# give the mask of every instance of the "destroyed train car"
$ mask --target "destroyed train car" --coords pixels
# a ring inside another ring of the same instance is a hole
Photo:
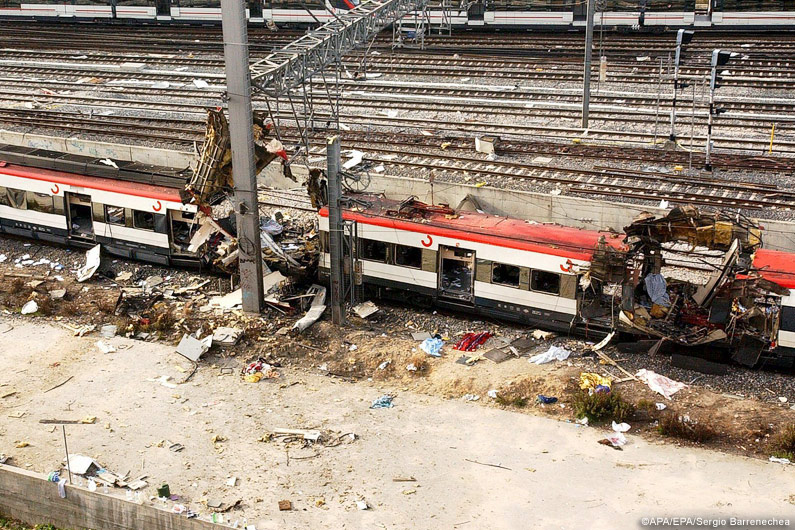
[[[694,208],[676,208],[666,219],[645,218],[627,228],[626,234],[582,230],[424,204],[412,198],[400,202],[373,195],[356,195],[345,200],[342,218],[346,221],[345,270],[366,296],[389,298],[484,315],[600,339],[615,331],[620,335],[652,337],[678,345],[684,354],[705,343],[746,365],[755,365],[762,355],[776,356],[790,363],[795,362],[795,303],[789,289],[795,287],[795,256],[785,253],[776,259],[759,249],[759,230],[752,226],[698,213]],[[704,285],[666,279],[661,274],[669,248],[676,244],[726,251],[719,266]],[[319,268],[320,276],[327,279],[330,266],[328,208],[322,207],[318,214],[322,253]],[[751,262],[756,252],[757,267]]]
[[[180,171],[132,162],[124,162],[16,146],[0,145],[0,232],[86,248],[101,244],[104,251],[112,255],[162,264],[203,267],[226,272],[235,271],[237,262],[236,226],[229,196],[232,189],[231,156],[228,127],[222,111],[208,112],[208,127],[197,167]],[[271,222],[263,218],[263,256],[268,264],[286,271],[310,269],[316,258],[312,241],[308,252],[305,248],[303,234],[293,234],[294,243],[288,252],[273,239]],[[280,141],[266,138],[269,128],[260,117],[256,117],[254,131],[258,171],[277,158],[287,158]]]

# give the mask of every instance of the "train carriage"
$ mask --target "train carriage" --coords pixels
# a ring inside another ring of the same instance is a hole
[[[790,0],[600,0],[595,15],[595,25],[610,28],[632,27],[765,28],[784,28],[795,25],[795,4]],[[219,23],[221,19],[220,0],[0,0],[0,18],[87,20],[112,20],[202,23]],[[586,22],[586,3],[582,0],[432,0],[429,4],[429,19],[432,25],[447,23],[454,27],[491,27],[552,29],[557,28],[583,28]],[[247,0],[247,16],[252,23],[272,23],[289,26],[306,26],[332,20],[336,13],[354,9],[360,0]]]
[[[356,258],[364,285],[377,296],[428,302],[441,306],[569,332],[586,323],[578,317],[580,267],[587,266],[600,239],[604,237],[610,245],[621,247],[621,240],[616,234],[534,223],[522,220],[461,211],[414,202],[401,203],[369,195],[365,200],[369,206],[363,209],[345,210],[344,220],[355,221],[358,240]],[[328,210],[324,208],[318,213],[323,253],[320,262],[320,276],[328,275]],[[592,321],[588,329],[597,336],[608,331],[611,323]]]
[[[184,204],[181,192],[186,181],[178,177],[173,178],[174,186],[154,184],[152,174],[130,167],[122,169],[89,165],[86,157],[66,155],[59,159],[46,161],[46,165],[81,168],[81,172],[68,172],[0,161],[0,232],[84,248],[100,243],[109,254],[162,264],[198,265],[201,257],[188,251],[190,236],[195,231],[198,209],[195,204]],[[0,146],[0,159],[24,158],[28,156],[45,158],[48,152],[39,154],[36,150]],[[126,174],[119,178],[108,178],[113,172]]]
[[[763,277],[789,290],[789,294],[782,296],[781,301],[781,312],[779,328],[779,338],[777,346],[778,354],[795,359],[795,256],[786,252],[761,249],[754,254],[753,266],[758,269]]]

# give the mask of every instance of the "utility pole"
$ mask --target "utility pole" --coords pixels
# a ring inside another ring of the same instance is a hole
[[[222,0],[222,20],[231,148],[234,183],[239,260],[240,282],[242,293],[242,307],[244,311],[260,313],[264,305],[262,254],[259,227],[259,217],[254,146],[247,27],[243,0]]]
[[[343,235],[342,212],[340,201],[341,197],[340,164],[340,143],[339,136],[334,136],[327,139],[327,174],[329,221],[330,267],[330,293],[333,325],[343,325],[345,321],[345,307],[343,279]]]
[[[582,123],[582,128],[587,130],[589,121],[590,86],[591,76],[591,66],[595,8],[595,4],[596,0],[588,0],[587,10],[586,35],[584,65],[583,90]]]
[[[705,170],[712,171],[711,159],[712,141],[713,116],[721,114],[725,112],[725,108],[715,108],[714,103],[714,98],[715,90],[721,86],[723,73],[718,73],[718,67],[725,65],[736,53],[716,49],[712,52],[709,103],[709,109],[707,139],[705,153]]]
[[[676,141],[675,127],[676,115],[677,91],[680,87],[678,78],[682,48],[692,40],[694,32],[690,30],[679,29],[677,33],[675,57],[674,62],[673,87],[673,96],[670,120],[670,132],[669,139],[672,143]],[[687,85],[683,84],[680,88],[684,89]]]

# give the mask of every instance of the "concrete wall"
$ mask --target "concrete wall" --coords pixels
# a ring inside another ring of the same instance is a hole
[[[447,203],[455,208],[468,195],[475,197],[485,211],[495,214],[596,230],[614,229],[620,231],[642,212],[649,212],[659,216],[666,215],[667,209],[614,202],[540,193],[499,189],[486,186],[479,188],[473,185],[438,182],[433,187],[433,199],[435,203]],[[424,202],[431,203],[431,187],[427,180],[387,176],[370,172],[371,182],[367,192],[382,193],[391,198],[402,199],[412,195]],[[795,222],[763,220],[762,224],[765,228],[763,239],[765,248],[795,252]],[[281,176],[279,165],[271,165],[264,171],[263,184],[278,188],[295,188],[306,179],[306,168],[298,165],[292,166],[293,174],[300,180],[298,184]]]
[[[214,530],[221,526],[209,522],[186,518],[151,506],[137,504],[120,498],[89,491],[85,489],[66,486],[67,497],[63,499],[59,496],[56,483],[48,482],[44,475],[0,464],[0,512],[7,516],[32,524],[50,523],[63,529],[128,530]]]
[[[197,157],[193,153],[148,147],[90,141],[73,138],[67,138],[0,130],[0,143],[21,146],[44,149],[81,155],[127,161],[131,161],[171,168],[185,168],[191,165]]]

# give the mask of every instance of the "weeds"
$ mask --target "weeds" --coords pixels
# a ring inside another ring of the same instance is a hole
[[[635,413],[635,406],[623,398],[620,392],[616,391],[606,392],[595,392],[590,394],[586,391],[580,391],[575,394],[573,401],[573,407],[577,418],[587,417],[590,422],[603,422],[613,420],[617,422],[623,422],[629,419]]]
[[[532,380],[527,379],[521,381],[512,383],[506,388],[499,391],[496,400],[498,404],[505,406],[512,406],[520,408],[527,406],[528,403],[532,402],[531,396],[533,396]]]
[[[423,353],[412,356],[412,357],[407,360],[409,365],[413,364],[416,370],[409,372],[415,376],[426,375],[430,372],[431,366],[427,359],[427,355]]]
[[[681,416],[673,412],[669,412],[662,415],[659,421],[658,430],[662,435],[681,439],[698,443],[704,443],[716,437],[717,433],[709,424],[692,419],[687,416]]]
[[[770,441],[770,447],[772,450],[772,455],[779,458],[786,458],[792,461],[795,461],[795,423],[791,423],[783,426],[776,435],[773,436]]]

